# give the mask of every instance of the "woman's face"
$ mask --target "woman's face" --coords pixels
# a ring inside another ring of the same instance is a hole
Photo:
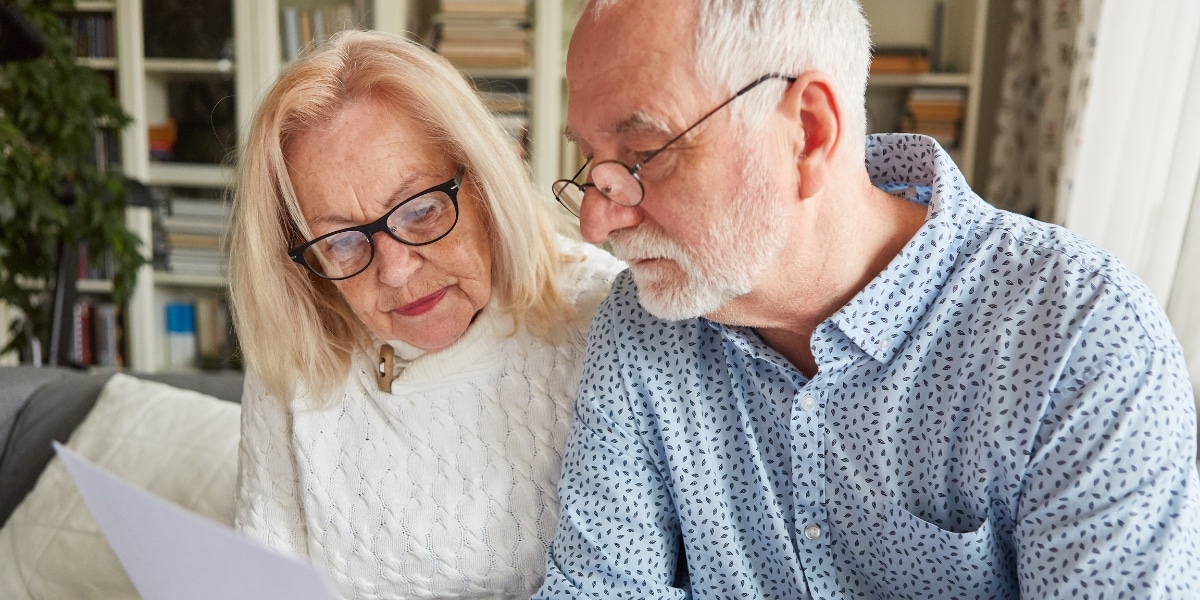
[[[315,237],[344,228],[370,223],[412,195],[452,179],[459,166],[434,143],[415,120],[388,111],[377,101],[367,99],[348,104],[330,123],[295,135],[285,149],[288,171],[302,212]],[[458,193],[459,219],[452,231],[439,241],[420,247],[407,246],[384,233],[374,235],[374,258],[365,271],[334,283],[361,321],[383,340],[400,340],[426,351],[438,351],[458,339],[491,296],[491,253],[483,209],[466,176]]]

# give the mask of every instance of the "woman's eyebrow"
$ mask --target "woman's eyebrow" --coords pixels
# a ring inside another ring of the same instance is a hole
[[[381,204],[381,208],[385,212],[419,191],[417,188],[420,177],[417,172],[406,174],[395,187],[392,193],[387,196]],[[317,229],[318,225],[323,225],[332,231],[362,224],[358,220],[347,218],[341,215],[323,214],[314,217],[308,221],[310,229]]]

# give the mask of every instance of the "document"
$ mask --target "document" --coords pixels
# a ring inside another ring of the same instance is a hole
[[[124,481],[61,444],[55,443],[54,448],[143,600],[258,600],[277,599],[300,600],[334,600],[335,596],[323,574],[310,564],[282,554],[242,535],[224,525],[198,515]]]

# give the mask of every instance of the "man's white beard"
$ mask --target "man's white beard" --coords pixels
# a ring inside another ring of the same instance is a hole
[[[631,270],[638,288],[639,301],[652,315],[669,320],[682,320],[714,313],[729,301],[752,291],[755,283],[785,243],[781,206],[784,201],[770,175],[762,147],[747,148],[740,185],[724,214],[709,219],[711,227],[690,252],[668,236],[656,225],[644,223],[635,228],[616,232],[610,240],[614,253],[631,264]],[[636,261],[651,258],[663,259],[648,265],[637,265]],[[674,201],[687,203],[686,197]]]

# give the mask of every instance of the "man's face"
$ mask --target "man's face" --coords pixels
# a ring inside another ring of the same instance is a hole
[[[645,192],[642,203],[635,207],[618,206],[590,190],[581,208],[581,230],[585,238],[595,243],[610,241],[614,252],[629,264],[638,286],[640,302],[653,314],[672,320],[712,314],[732,299],[748,293],[784,242],[782,220],[778,218],[783,198],[765,146],[733,125],[730,111],[725,108],[645,165],[640,174]],[[594,17],[584,17],[575,31],[568,56],[568,129],[586,156],[594,161],[615,160],[634,166],[727,98],[700,86],[692,70],[694,8],[683,1],[664,7],[663,3],[625,2]]]

